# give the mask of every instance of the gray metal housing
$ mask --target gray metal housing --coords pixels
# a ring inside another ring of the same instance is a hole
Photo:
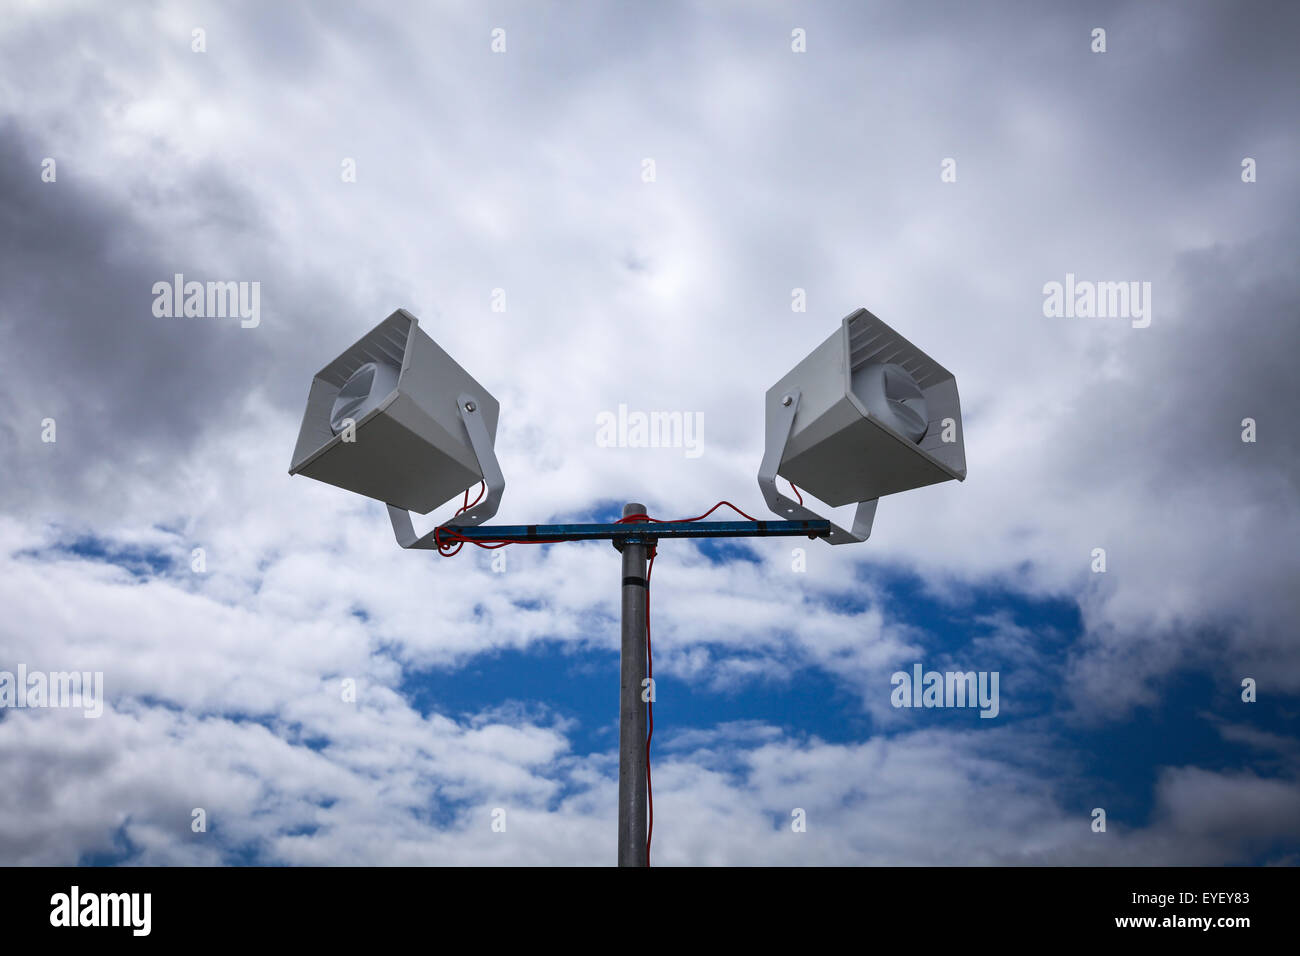
[[[861,503],[852,534],[834,526],[828,538],[833,544],[864,539],[869,533],[876,500],[881,496],[967,476],[959,396],[953,375],[866,309],[859,309],[844,318],[840,327],[766,393],[767,451],[758,481],[771,508],[786,517],[804,518],[817,516],[781,495],[773,486],[776,473],[832,506]],[[901,365],[922,389],[928,424],[919,445],[894,429],[884,419],[874,415],[853,391],[854,373],[874,364]],[[944,442],[944,419],[953,419],[952,442]]]
[[[485,478],[485,472],[498,472],[492,451],[499,414],[499,402],[419,328],[417,317],[400,308],[322,369],[313,380],[289,473],[304,475],[424,515]],[[349,377],[365,362],[382,363],[399,370],[395,390],[356,421],[354,442],[332,432],[329,420],[334,400]],[[487,463],[477,454],[465,420],[470,413],[478,417],[485,429]]]

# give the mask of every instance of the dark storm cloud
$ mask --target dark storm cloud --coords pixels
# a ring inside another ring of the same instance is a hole
[[[1213,523],[1259,495],[1258,505],[1292,509],[1300,483],[1300,428],[1294,418],[1300,406],[1300,380],[1294,367],[1300,351],[1300,276],[1295,269],[1295,250],[1300,247],[1300,231],[1292,226],[1239,243],[1225,243],[1179,254],[1171,274],[1156,281],[1155,319],[1149,328],[1127,332],[1118,353],[1124,374],[1096,380],[1085,394],[1089,414],[1079,422],[1086,427],[1058,448],[1083,487],[1125,486],[1136,480],[1146,490],[1225,492],[1220,510],[1186,518]],[[1243,419],[1256,421],[1256,442],[1243,442]],[[1285,548],[1285,555],[1300,554],[1286,542],[1261,542]]]
[[[1108,546],[1113,602],[1128,608],[1127,618],[1149,611],[1161,625],[1100,628],[1075,647],[1072,676],[1092,699],[1142,699],[1137,687],[1163,688],[1165,678],[1191,668],[1205,669],[1233,687],[1244,676],[1265,676],[1271,690],[1292,690],[1300,684],[1300,655],[1292,625],[1300,610],[1297,502],[1300,498],[1300,382],[1295,369],[1300,350],[1300,278],[1294,266],[1300,235],[1293,225],[1246,241],[1184,253],[1160,283],[1166,301],[1151,326],[1128,335],[1121,375],[1100,378],[1081,397],[1089,409],[1087,430],[1071,434],[1057,446],[1075,488],[1070,498],[1130,519],[1094,530],[1094,544]],[[1247,418],[1254,423],[1254,442],[1242,441]]]
[[[1245,242],[1184,253],[1173,278],[1180,302],[1171,327],[1146,344],[1142,379],[1098,395],[1115,426],[1116,438],[1138,430],[1134,450],[1142,449],[1169,483],[1229,487],[1262,492],[1271,486],[1276,497],[1259,501],[1274,507],[1294,506],[1300,489],[1300,377],[1295,366],[1300,355],[1300,274],[1296,269],[1296,250],[1300,248],[1300,230],[1292,226]],[[1256,443],[1242,443],[1242,419],[1257,420]],[[1300,555],[1300,550],[1288,546],[1288,553]]]
[[[210,429],[230,427],[254,386],[287,408],[300,401],[313,367],[278,361],[274,352],[287,346],[286,316],[307,325],[318,312],[317,293],[277,266],[259,208],[232,178],[210,164],[185,171],[184,186],[157,185],[144,174],[129,185],[129,199],[118,198],[86,181],[72,160],[57,157],[57,181],[41,181],[41,136],[12,117],[0,127],[0,400],[7,411],[0,426],[0,475],[12,504],[57,498],[69,506],[93,487],[111,501],[113,486],[129,480],[152,481],[197,444]],[[172,283],[177,272],[189,280],[259,282],[261,313],[258,326],[243,328],[240,317],[160,317],[154,314],[155,282]],[[57,443],[41,442],[43,419],[55,419]]]

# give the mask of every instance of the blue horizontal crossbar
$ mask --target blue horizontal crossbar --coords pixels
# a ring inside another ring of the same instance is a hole
[[[829,533],[831,523],[826,520],[801,521],[735,521],[697,522],[648,522],[491,526],[463,527],[450,524],[446,529],[459,538],[482,541],[552,542],[597,539],[633,539],[733,537],[796,536],[820,537]]]

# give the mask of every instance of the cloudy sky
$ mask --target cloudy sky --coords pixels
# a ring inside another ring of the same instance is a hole
[[[497,449],[508,482],[499,521],[609,520],[630,500],[665,518],[697,514],[724,497],[757,512],[763,392],[855,309],[865,306],[956,373],[970,477],[883,499],[869,543],[838,548],[776,539],[719,545],[665,542],[655,565],[655,864],[1300,863],[1300,387],[1293,366],[1300,351],[1300,69],[1294,55],[1300,11],[1286,3],[301,3],[99,4],[8,2],[0,35],[0,672],[103,672],[105,709],[0,708],[0,863],[611,864],[615,858],[619,560],[607,542],[506,549],[504,571],[483,551],[447,558],[397,549],[382,505],[286,472],[312,374],[399,306],[501,400]],[[1000,674],[1000,713],[892,707],[890,674],[914,666]],[[259,283],[258,321],[157,315],[153,286],[180,273],[190,280]],[[703,416],[701,449],[601,447],[595,422],[620,407]],[[1045,285],[1081,281],[1150,283],[1149,319],[1044,315]]]

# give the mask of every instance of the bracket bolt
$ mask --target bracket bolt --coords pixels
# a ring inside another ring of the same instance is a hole
[[[465,410],[472,413],[476,411],[476,405],[474,401],[469,401],[465,403]]]
[[[793,400],[791,395],[787,395],[783,397],[781,402],[782,406],[787,407],[791,405]]]

